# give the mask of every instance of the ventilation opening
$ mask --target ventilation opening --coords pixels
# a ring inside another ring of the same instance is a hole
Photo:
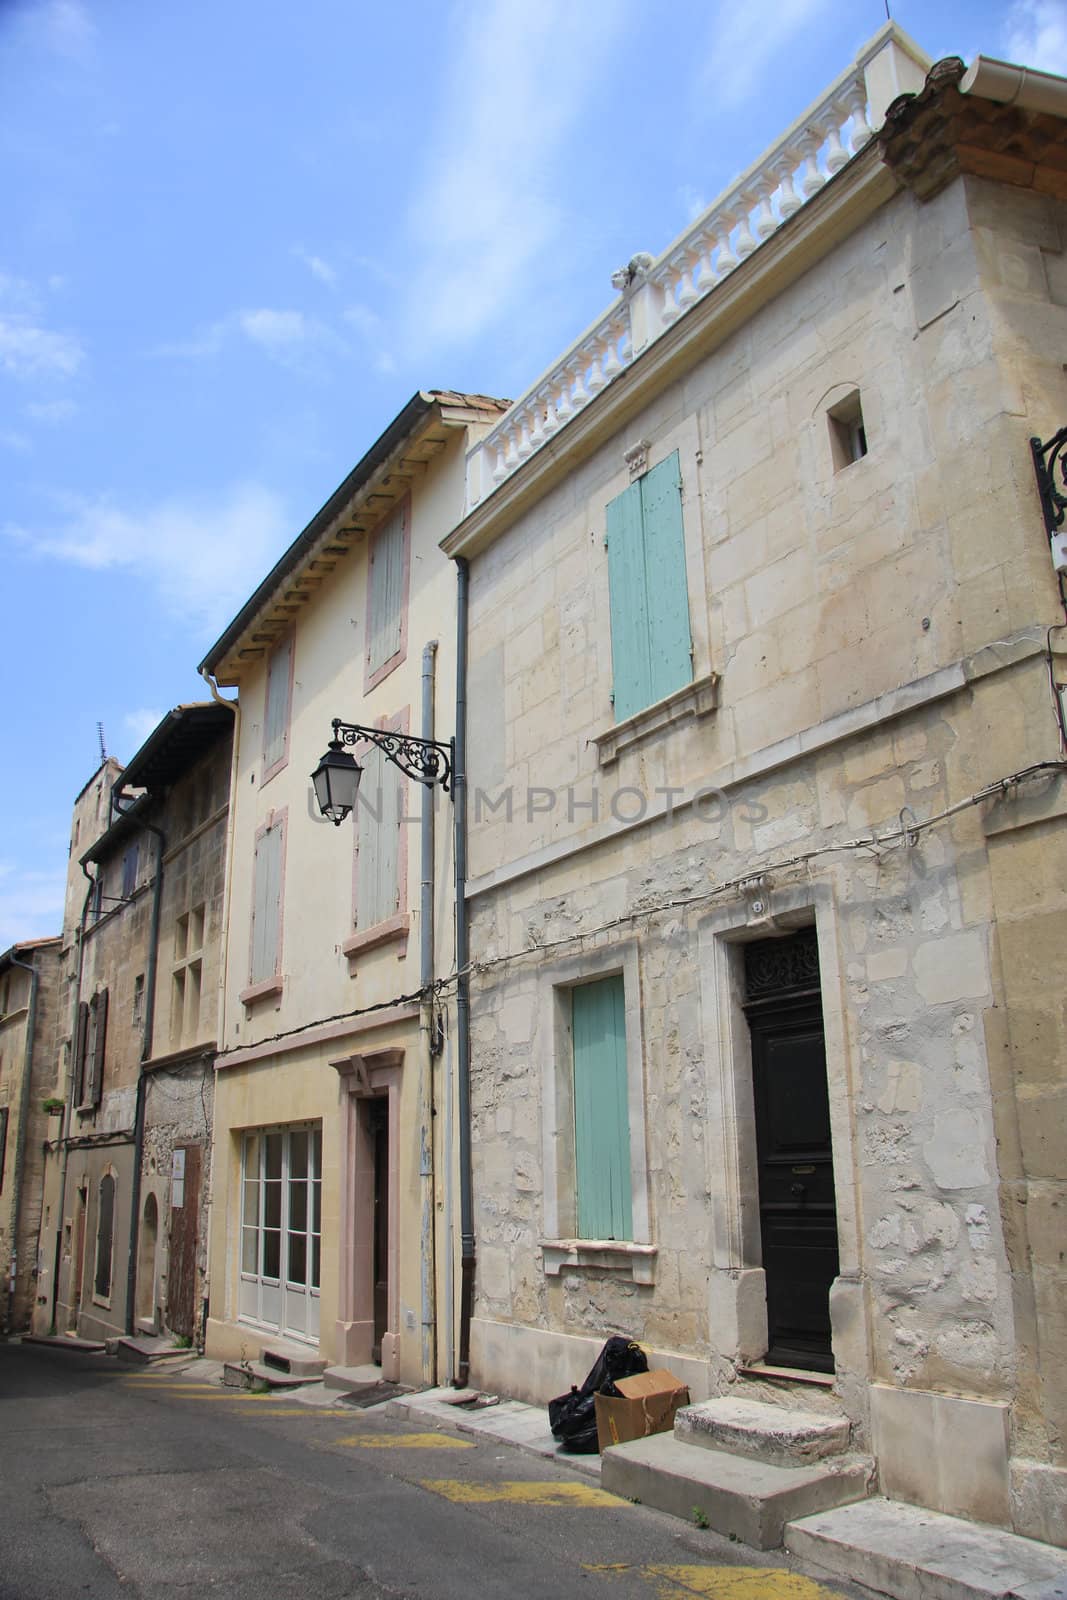
[[[827,412],[834,472],[840,471],[864,457],[868,452],[867,436],[861,406],[860,393],[857,388]]]

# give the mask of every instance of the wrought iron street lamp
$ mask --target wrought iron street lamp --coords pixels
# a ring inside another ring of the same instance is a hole
[[[373,744],[408,777],[429,787],[439,784],[449,793],[454,761],[454,741],[445,744],[396,731],[346,723],[339,719],[332,719],[334,736],[312,776],[317,803],[322,815],[339,827],[355,806],[363,769],[346,747],[362,743]]]

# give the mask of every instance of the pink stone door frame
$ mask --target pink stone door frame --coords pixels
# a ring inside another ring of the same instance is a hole
[[[341,1365],[370,1364],[374,1339],[374,1147],[370,1124],[370,1100],[388,1098],[388,1325],[382,1339],[381,1367],[384,1380],[399,1377],[399,1106],[404,1050],[393,1048],[348,1056],[331,1062],[339,1075],[342,1107],[340,1177],[341,1188],[336,1356]]]

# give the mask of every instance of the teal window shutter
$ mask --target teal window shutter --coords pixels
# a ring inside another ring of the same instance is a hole
[[[676,451],[607,506],[607,531],[615,720],[622,721],[680,689],[693,679],[679,457]]]
[[[572,1008],[577,1234],[579,1238],[629,1240],[633,1238],[624,997],[623,977],[618,975],[572,989]]]

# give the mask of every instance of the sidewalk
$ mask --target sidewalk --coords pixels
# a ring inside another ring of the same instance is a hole
[[[598,1480],[601,1473],[601,1457],[597,1454],[571,1454],[561,1449],[550,1432],[547,1410],[517,1401],[503,1400],[471,1410],[455,1400],[457,1392],[446,1386],[394,1398],[385,1403],[386,1415],[434,1426],[448,1426],[470,1435],[512,1445],[534,1455],[552,1460]],[[474,1391],[463,1391],[473,1398]]]

